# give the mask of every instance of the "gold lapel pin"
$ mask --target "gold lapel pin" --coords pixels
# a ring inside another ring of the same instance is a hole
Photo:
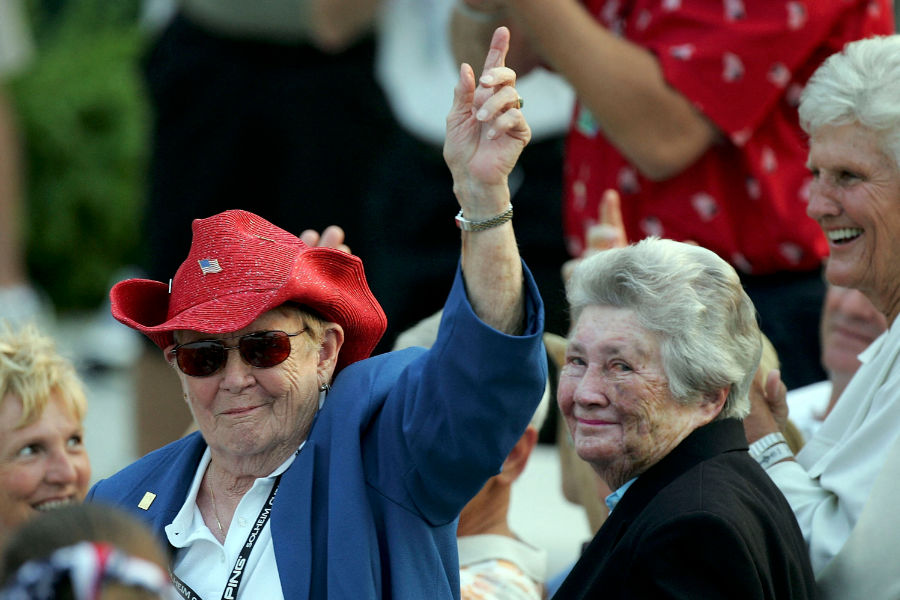
[[[148,510],[151,505],[156,498],[156,494],[146,491],[142,499],[138,504],[138,507],[143,510]]]

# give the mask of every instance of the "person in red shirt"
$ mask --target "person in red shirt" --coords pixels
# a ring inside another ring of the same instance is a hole
[[[824,288],[819,269],[828,248],[816,224],[806,216],[807,186],[811,179],[806,166],[807,143],[795,110],[804,83],[819,64],[849,41],[895,30],[890,0],[846,0],[822,3],[794,0],[555,0],[460,0],[452,24],[455,52],[461,58],[482,45],[483,30],[509,22],[519,43],[509,61],[520,74],[536,64],[548,64],[567,77],[579,96],[570,128],[566,155],[564,223],[570,254],[580,257],[585,247],[585,232],[598,221],[598,208],[603,191],[614,188],[621,194],[623,217],[630,242],[652,235],[697,243],[715,251],[737,269],[760,314],[761,326],[784,360],[783,379],[789,388],[821,379],[817,330]]]

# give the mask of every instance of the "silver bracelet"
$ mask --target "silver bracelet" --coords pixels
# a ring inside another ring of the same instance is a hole
[[[464,231],[481,231],[498,226],[512,219],[513,213],[513,207],[511,202],[506,209],[502,213],[484,220],[474,221],[464,218],[462,208],[456,216],[455,220],[457,227]]]
[[[764,436],[751,444],[749,448],[749,453],[764,469],[786,458],[794,457],[794,455],[781,432],[775,432]]]
[[[464,0],[457,0],[455,4],[457,10],[466,17],[474,21],[481,23],[493,23],[501,18],[504,11],[502,8],[490,11],[485,11],[479,10],[471,6]]]

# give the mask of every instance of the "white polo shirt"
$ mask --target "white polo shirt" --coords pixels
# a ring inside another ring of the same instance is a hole
[[[211,458],[208,447],[201,459],[184,504],[172,522],[164,528],[169,542],[176,550],[173,562],[173,572],[203,600],[220,600],[235,563],[253,528],[272,489],[275,478],[290,466],[298,453],[293,454],[267,477],[257,479],[241,500],[236,510],[223,546],[214,536],[205,523],[196,502],[198,491]],[[284,599],[274,553],[271,532],[271,523],[267,522],[258,537],[245,566],[237,598],[263,598],[277,600]]]

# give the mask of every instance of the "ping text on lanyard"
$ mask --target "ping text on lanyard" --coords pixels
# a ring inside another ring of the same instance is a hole
[[[271,491],[263,506],[254,526],[240,552],[233,567],[222,595],[222,600],[235,600],[237,596],[247,562],[257,540],[270,516],[275,496],[282,476],[278,475],[275,480]],[[198,594],[170,570],[170,574],[175,588],[181,596],[187,600],[203,600]]]

